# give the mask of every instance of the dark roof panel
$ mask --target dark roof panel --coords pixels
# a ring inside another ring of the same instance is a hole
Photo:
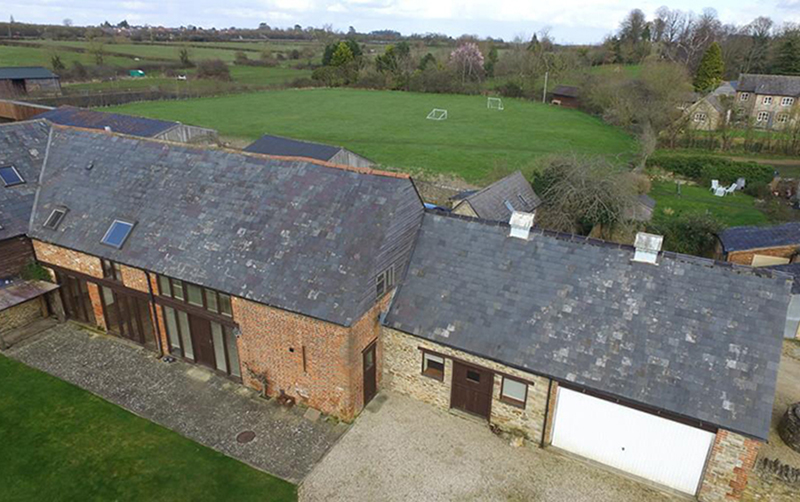
[[[0,240],[27,234],[29,222],[42,165],[45,157],[50,127],[45,121],[32,121],[0,124],[0,166],[13,165],[26,183],[5,187],[0,181]]]
[[[792,222],[781,225],[761,227],[751,226],[731,227],[723,230],[719,236],[724,252],[729,252],[763,248],[797,245],[800,247],[800,222]]]
[[[209,149],[59,127],[54,127],[30,236],[51,243],[198,284],[294,312],[348,326],[375,303],[375,277],[400,248],[407,260],[423,210],[411,180],[397,175],[368,174],[306,162],[279,160],[227,150]],[[120,250],[100,243],[114,219],[137,223]],[[56,231],[42,227],[54,207],[65,206],[70,210]],[[84,168],[92,161],[92,170]]]
[[[510,175],[462,199],[469,203],[480,219],[496,221],[508,221],[511,215],[510,205],[514,210],[524,212],[533,212],[542,202],[519,170]]]
[[[15,79],[44,79],[59,78],[58,75],[43,67],[0,67],[0,80]]]
[[[579,237],[533,230],[528,241],[508,236],[509,225],[426,213],[409,267],[383,323],[389,327],[519,368],[763,439],[768,435],[789,295],[789,282],[785,275],[662,252],[657,265],[632,262],[633,248]]]
[[[143,137],[154,137],[180,124],[173,122],[100,111],[91,110],[69,106],[62,106],[35,116],[39,119],[46,119],[56,124],[67,126],[79,127],[92,129],[103,130],[108,126],[113,132]]]
[[[575,86],[559,85],[553,89],[551,94],[570,97],[577,98],[579,94],[579,88]]]
[[[341,149],[340,147],[271,135],[265,135],[243,149],[248,152],[279,156],[296,157],[302,157],[324,161],[328,161],[338,153]]]

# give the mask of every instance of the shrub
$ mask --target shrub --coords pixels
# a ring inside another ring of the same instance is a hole
[[[211,60],[204,60],[199,62],[197,66],[197,78],[202,79],[212,79],[230,81],[231,79],[229,68],[221,59],[213,59]]]
[[[742,162],[706,155],[675,155],[663,154],[651,156],[648,160],[648,166],[657,166],[674,173],[700,182],[707,183],[716,178],[722,185],[734,183],[740,178],[744,178],[748,184],[761,185],[770,183],[774,177],[774,167],[754,162]]]
[[[663,250],[705,257],[713,257],[716,249],[717,235],[722,229],[722,225],[715,219],[708,215],[688,214],[676,218],[672,218],[662,221],[648,223],[647,231],[664,236]]]
[[[516,98],[520,98],[524,96],[524,91],[522,85],[514,81],[510,80],[495,88],[503,97]]]
[[[21,277],[25,280],[38,280],[43,281],[52,282],[52,278],[49,272],[44,267],[37,263],[33,261],[31,261],[22,268],[21,273]]]

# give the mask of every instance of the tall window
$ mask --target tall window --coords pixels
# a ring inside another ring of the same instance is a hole
[[[101,260],[102,269],[103,273],[103,277],[109,279],[117,281],[122,281],[121,269],[119,264],[110,260],[102,259]]]
[[[740,101],[747,101],[749,98],[750,94],[746,92],[742,92],[740,95]]]
[[[230,326],[210,321],[212,344],[214,355],[214,367],[221,372],[241,379],[241,374],[236,337],[233,330]],[[181,310],[177,310],[168,306],[162,306],[169,343],[170,353],[194,361],[195,357],[191,326],[188,314]]]
[[[770,116],[769,112],[762,111],[757,114],[757,122],[763,123],[768,121]]]
[[[395,270],[393,265],[386,270],[380,274],[378,276],[376,280],[376,289],[377,297],[380,298],[394,286],[395,282]]]

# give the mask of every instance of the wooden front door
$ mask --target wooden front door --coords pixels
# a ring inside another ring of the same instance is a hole
[[[374,341],[368,348],[364,350],[362,357],[363,361],[363,379],[364,407],[368,404],[375,395],[377,391],[376,370],[376,344]]]
[[[88,290],[88,286],[86,281],[75,277],[64,274],[57,274],[57,281],[62,285],[61,292],[65,313],[68,318],[92,325],[97,325]]]
[[[213,342],[210,321],[201,317],[193,315],[189,315],[191,334],[195,361],[210,368],[215,368],[215,359]]]
[[[491,371],[454,361],[453,368],[451,399],[451,407],[487,418],[490,417],[494,375]]]

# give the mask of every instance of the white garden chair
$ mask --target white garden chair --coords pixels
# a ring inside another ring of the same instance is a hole
[[[724,197],[726,193],[726,189],[723,187],[719,187],[715,189],[714,194],[716,196],[720,197]]]
[[[725,193],[728,194],[733,194],[738,187],[739,186],[735,183],[733,183],[733,184],[726,189],[725,188]]]
[[[712,179],[711,182],[711,187],[710,189],[711,191],[716,193],[716,192],[719,187],[719,181],[715,179]]]

